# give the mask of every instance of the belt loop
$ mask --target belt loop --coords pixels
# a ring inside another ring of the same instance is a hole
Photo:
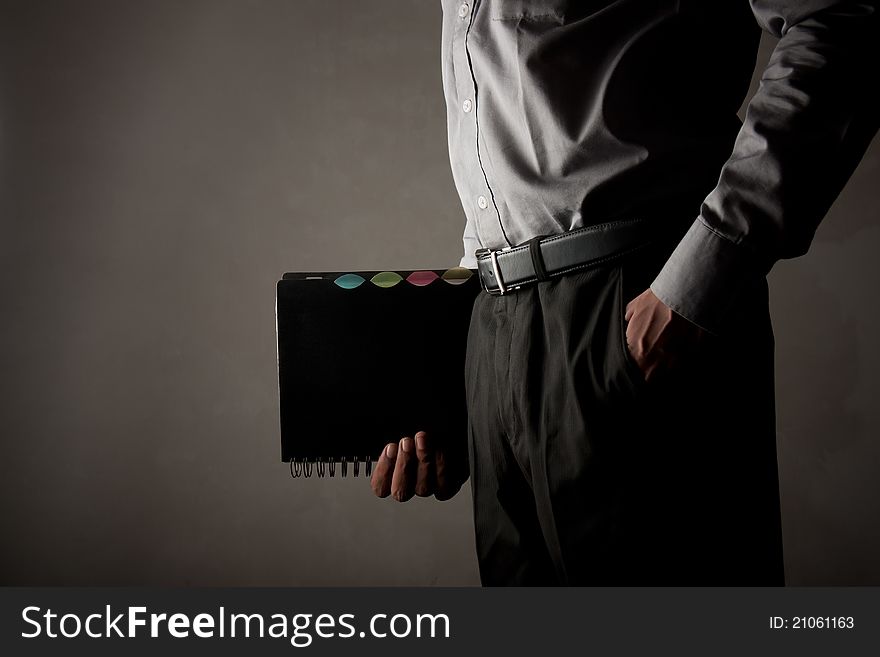
[[[546,270],[540,250],[540,241],[547,235],[538,235],[529,240],[528,241],[529,251],[533,265],[538,281],[544,281],[549,279],[550,277]]]

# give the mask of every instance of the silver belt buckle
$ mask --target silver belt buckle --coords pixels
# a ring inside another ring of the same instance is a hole
[[[489,294],[495,296],[499,296],[503,295],[510,290],[504,283],[498,263],[497,259],[499,254],[505,251],[513,249],[509,246],[498,250],[493,250],[486,248],[480,248],[475,251],[478,261],[480,256],[488,254],[491,262],[493,274],[498,285],[498,290],[490,290],[481,276],[482,287]]]
[[[507,289],[503,282],[499,266],[498,267],[497,256],[500,251],[496,250],[490,251],[490,257],[495,278],[498,285],[498,295],[504,295]]]
[[[480,269],[479,265],[480,257],[488,254],[489,258],[492,262],[492,272],[495,276],[495,280],[499,283],[497,290],[490,290],[481,273],[480,276],[480,282],[484,290],[493,296],[500,296],[508,290],[501,279],[501,271],[498,267],[498,252],[482,247],[473,252],[477,259],[477,269]]]

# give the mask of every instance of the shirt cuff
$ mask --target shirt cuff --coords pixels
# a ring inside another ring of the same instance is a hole
[[[717,232],[700,215],[689,228],[649,287],[656,297],[678,314],[712,334],[724,335],[724,319],[735,303],[740,292],[749,282],[767,274],[767,268],[760,266],[753,253],[744,246]]]

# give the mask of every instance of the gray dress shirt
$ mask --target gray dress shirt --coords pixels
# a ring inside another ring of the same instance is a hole
[[[466,215],[461,266],[476,268],[475,249],[515,246],[538,234],[555,234],[619,217],[681,214],[685,234],[650,287],[656,296],[678,313],[711,332],[718,332],[727,310],[749,276],[765,276],[777,260],[806,254],[816,229],[877,131],[879,112],[874,98],[877,84],[878,0],[442,0],[442,64],[451,169]],[[742,123],[736,115],[751,79],[761,28],[780,38]]]

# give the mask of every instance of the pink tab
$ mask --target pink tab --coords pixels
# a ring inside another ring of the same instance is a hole
[[[415,271],[406,278],[406,281],[414,285],[421,286],[427,285],[440,277],[433,271]]]

